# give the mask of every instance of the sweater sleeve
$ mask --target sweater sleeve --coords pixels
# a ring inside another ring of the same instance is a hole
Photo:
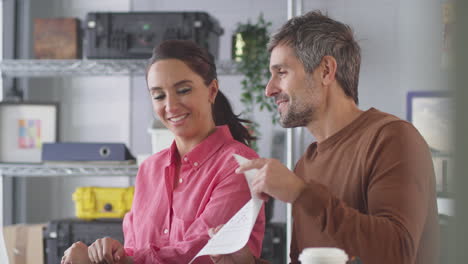
[[[338,247],[345,249],[352,256],[359,256],[364,263],[414,263],[417,251],[427,216],[428,206],[434,197],[432,192],[434,175],[431,157],[426,143],[413,126],[403,121],[399,121],[390,123],[383,127],[369,146],[368,154],[365,163],[369,174],[365,176],[368,180],[366,193],[368,213],[364,214],[348,206],[342,201],[333,196],[327,187],[316,182],[311,182],[308,186],[299,196],[294,205],[298,210],[303,210],[313,223],[318,223],[320,229],[335,241]],[[295,232],[301,232],[299,226]]]
[[[298,248],[297,247],[297,243],[295,239],[296,236],[295,231],[296,229],[293,228],[292,231],[292,235],[290,249],[290,254],[291,264],[299,264],[298,258],[299,256]]]

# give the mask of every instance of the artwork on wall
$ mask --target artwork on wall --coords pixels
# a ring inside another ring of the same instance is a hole
[[[443,153],[448,154],[452,152],[452,145],[450,141],[452,137],[453,113],[453,101],[448,92],[435,92],[423,91],[421,92],[409,92],[407,102],[407,120],[413,123],[428,143],[433,153]]]
[[[423,91],[421,92],[412,92],[408,93],[407,102],[407,120],[413,123],[429,145],[432,155],[436,177],[436,185],[439,196],[444,196],[450,194],[450,183],[453,173],[453,144],[452,140],[453,136],[454,114],[454,110],[453,99],[448,92],[433,92]]]
[[[0,162],[13,163],[20,163],[41,162],[41,156],[42,144],[46,142],[56,142],[58,134],[57,130],[58,116],[58,108],[57,104],[51,103],[0,103],[0,127],[1,131],[0,138]]]

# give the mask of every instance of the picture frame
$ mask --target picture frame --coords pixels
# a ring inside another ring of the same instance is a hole
[[[42,144],[46,142],[56,142],[58,137],[58,121],[59,115],[57,103],[47,103],[23,102],[19,103],[9,102],[0,102],[0,162],[5,163],[41,163]]]
[[[417,92],[409,92],[407,98],[407,120],[415,126],[426,141],[431,151],[436,179],[436,188],[439,197],[449,197],[451,192],[450,183],[453,176],[453,142],[450,140],[453,138],[454,114],[454,101],[450,93],[445,91],[419,91]]]

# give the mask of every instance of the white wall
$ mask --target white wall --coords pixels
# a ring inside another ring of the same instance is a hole
[[[401,118],[406,119],[406,96],[409,91],[448,89],[441,81],[442,17],[441,0],[416,0],[412,1],[378,0],[318,0],[314,1],[304,1],[304,11],[318,9],[325,11],[334,18],[352,26],[362,49],[362,60],[359,90],[360,105],[363,110],[373,106],[379,109],[396,115]]]

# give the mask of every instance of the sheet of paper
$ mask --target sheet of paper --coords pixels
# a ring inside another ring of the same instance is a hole
[[[235,252],[244,247],[247,243],[263,203],[263,201],[258,198],[253,196],[251,200],[244,205],[209,241],[192,260],[191,263],[199,256],[208,255],[227,254]],[[255,175],[256,170],[250,170],[244,173],[250,189],[252,180]],[[234,157],[240,165],[249,160],[239,155],[234,154]]]

